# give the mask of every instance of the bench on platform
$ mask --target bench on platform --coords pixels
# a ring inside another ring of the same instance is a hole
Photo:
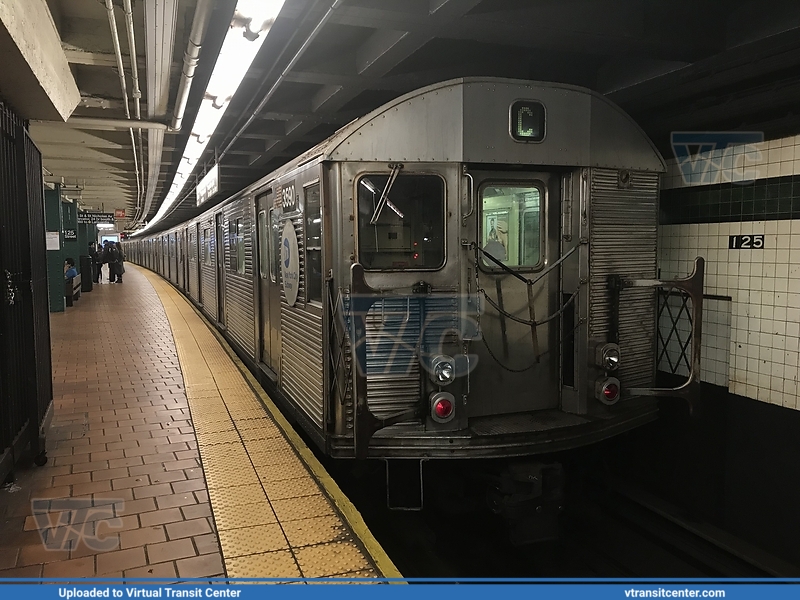
[[[73,301],[79,299],[81,294],[81,274],[77,274],[74,278],[65,279],[65,290],[66,306],[73,306]]]

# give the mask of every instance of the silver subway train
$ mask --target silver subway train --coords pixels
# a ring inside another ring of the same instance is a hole
[[[687,395],[697,386],[702,300],[702,259],[687,280],[658,282],[656,260],[659,178],[666,165],[656,148],[631,118],[599,94],[569,85],[490,78],[465,78],[438,83],[405,95],[342,128],[326,141],[192,220],[167,231],[132,238],[126,244],[127,259],[160,273],[185,293],[220,329],[253,371],[324,452],[332,456],[407,459],[523,457],[574,448],[604,439],[656,419],[658,394]],[[691,295],[693,319],[692,375],[682,387],[672,390],[654,390],[658,346],[656,320],[658,287],[676,287]]]

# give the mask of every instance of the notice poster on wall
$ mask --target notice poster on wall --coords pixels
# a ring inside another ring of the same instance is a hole
[[[58,231],[54,232],[46,232],[46,250],[50,251],[51,250],[55,251],[60,250],[60,235]]]

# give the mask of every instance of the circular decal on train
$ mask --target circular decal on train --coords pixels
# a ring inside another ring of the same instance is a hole
[[[281,259],[282,281],[286,301],[290,306],[294,306],[297,300],[299,284],[299,277],[298,242],[295,230],[292,222],[288,219],[283,228],[281,244]]]

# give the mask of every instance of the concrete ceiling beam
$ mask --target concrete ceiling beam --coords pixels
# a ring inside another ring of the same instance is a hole
[[[61,46],[61,42],[46,0],[3,0],[0,4],[0,54],[3,58],[3,64],[0,70],[0,93],[24,119],[49,119],[63,121],[69,117],[79,103],[80,94]]]

